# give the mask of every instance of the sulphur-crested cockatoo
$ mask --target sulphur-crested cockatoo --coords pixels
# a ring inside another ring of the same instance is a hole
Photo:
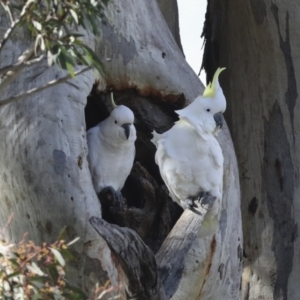
[[[135,155],[135,150],[136,130],[134,124],[134,114],[129,108],[123,105],[115,106],[112,93],[111,95],[112,104],[114,108],[108,118],[101,122],[96,126],[87,131],[88,155],[88,161],[93,183],[95,190],[98,195],[102,192],[110,191],[119,205],[122,206],[122,196],[120,191],[123,187],[126,180],[132,168]]]
[[[211,210],[208,211],[204,220],[201,226],[202,237],[214,233],[218,227],[218,215],[221,205],[222,198],[223,168],[223,157],[222,150],[215,136],[222,126],[223,122],[223,113],[226,108],[226,100],[218,80],[219,74],[226,68],[218,68],[211,83],[206,87],[203,96],[199,96],[189,105],[183,109],[176,111],[180,120],[176,122],[171,129],[162,134],[158,134],[154,130],[152,142],[156,145],[157,149],[155,156],[155,160],[160,169],[160,173],[169,191],[171,198],[184,208],[194,208],[194,201],[215,201]]]

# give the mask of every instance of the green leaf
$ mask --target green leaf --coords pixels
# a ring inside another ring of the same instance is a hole
[[[84,29],[88,29],[89,27],[90,22],[89,21],[87,16],[86,15],[85,11],[83,11],[81,12],[82,16],[82,20],[80,24],[82,26],[83,26]]]
[[[44,45],[43,39],[41,34],[38,34],[36,38],[35,44],[34,46],[34,50],[36,56],[37,54],[39,49],[39,45],[42,51],[42,43],[44,48],[45,48],[45,43]]]
[[[27,280],[33,284],[36,284],[37,282],[40,283],[44,283],[50,280],[49,279],[46,275],[44,276],[35,276],[27,278]],[[39,288],[39,285],[38,286]]]
[[[73,18],[78,25],[78,16],[76,12],[72,9],[69,9],[70,12]]]
[[[73,47],[73,50],[75,54],[77,59],[78,59],[81,64],[88,66],[90,66],[90,64],[85,57],[85,56],[82,55],[76,48],[77,47]]]
[[[49,68],[51,66],[54,60],[53,56],[51,52],[52,51],[47,51],[47,61]]]
[[[65,259],[71,261],[69,260],[74,260],[74,257],[68,249],[61,249],[61,253]]]
[[[82,299],[88,299],[87,295],[79,288],[71,285],[67,283],[66,286],[66,288],[70,289],[69,290],[74,292],[80,295],[81,297],[82,295]]]
[[[13,265],[19,267],[20,267],[20,266],[16,258],[10,258],[9,260],[12,264]]]
[[[39,293],[37,294],[33,294],[35,295],[31,296],[31,300],[40,300],[41,298],[40,294]]]
[[[91,6],[92,4],[95,8],[98,4],[98,1],[94,0],[89,1],[91,2]]]
[[[47,265],[47,271],[49,276],[53,281],[57,281],[58,277],[60,276],[57,269],[57,263],[55,264]]]
[[[33,273],[39,275],[39,276],[43,276],[45,275],[44,273],[38,266],[35,262],[32,262],[31,265],[27,265],[27,269]]]
[[[34,277],[28,278],[27,276],[27,281],[31,286],[31,287],[34,291],[36,293],[41,290],[44,286],[46,282],[49,282],[49,277]],[[30,300],[32,299],[31,297]],[[42,298],[37,298],[40,299]]]
[[[89,21],[91,25],[92,32],[97,35],[100,33],[98,23],[97,24],[97,20],[96,16],[94,19],[94,17],[90,17],[89,20]]]
[[[55,49],[50,49],[53,50],[49,52],[51,52],[51,56],[52,62],[53,62],[59,66],[61,67],[60,62],[60,52],[61,52],[59,49],[56,53]],[[50,58],[49,59],[50,61]],[[49,64],[49,61],[48,62]]]
[[[71,3],[66,1],[65,3],[67,6],[77,10],[78,9],[78,5]]]
[[[65,239],[67,232],[67,226],[64,226],[60,232],[58,237],[57,240],[61,240]]]
[[[76,38],[84,37],[84,35],[82,34],[73,33],[69,33],[67,34],[62,38],[65,40],[67,40],[73,37],[73,38],[77,39]]]
[[[39,31],[43,30],[42,29],[42,24],[34,20],[32,22],[34,27]]]
[[[85,45],[81,45],[81,46],[85,52],[88,59],[91,63],[91,67],[92,66],[97,69],[99,73],[103,73],[104,71],[103,65],[102,64],[92,49]]]
[[[54,59],[56,60],[54,60],[61,68],[65,69],[69,68],[67,66],[67,63],[74,65],[75,65],[74,59],[72,57],[68,52],[64,46],[58,46],[59,52],[59,54]]]
[[[18,271],[12,273],[8,275],[7,275],[5,279],[7,279],[17,276],[21,274],[21,271],[18,270]]]
[[[74,77],[75,79],[75,74],[74,69],[72,64],[68,62],[66,62],[66,67],[73,79]]]
[[[41,37],[41,43],[40,47],[41,51],[45,51],[46,49],[45,43],[43,37]]]
[[[53,254],[59,263],[60,265],[64,267],[65,265],[65,261],[63,257],[60,252],[56,249],[50,247],[50,249]]]

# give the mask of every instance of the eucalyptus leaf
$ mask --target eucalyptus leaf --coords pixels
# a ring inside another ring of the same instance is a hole
[[[65,264],[66,264],[64,259],[60,252],[56,249],[50,247],[50,249],[53,254],[57,260],[58,262],[61,266],[65,266]]]
[[[32,262],[31,265],[27,265],[27,269],[33,273],[38,275],[43,276],[45,275],[43,271],[39,268],[35,262]]]
[[[78,16],[76,12],[72,9],[68,10],[70,11],[70,13],[77,24],[78,24]]]
[[[66,67],[72,77],[75,78],[75,73],[74,68],[72,64],[68,62],[66,62]]]
[[[19,270],[17,271],[7,275],[6,278],[7,279],[17,276],[21,274],[21,271]]]
[[[34,20],[32,22],[35,28],[39,31],[43,30],[42,29],[42,24]]]

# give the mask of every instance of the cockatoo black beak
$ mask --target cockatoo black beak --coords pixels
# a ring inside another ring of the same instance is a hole
[[[123,124],[122,127],[123,127],[125,131],[125,135],[127,139],[129,138],[130,134],[130,128],[131,124],[129,123],[125,123],[127,124]]]
[[[222,128],[223,124],[223,119],[224,121],[223,114],[221,113],[221,112],[214,115],[214,119],[216,123],[216,128],[217,126],[220,130]]]

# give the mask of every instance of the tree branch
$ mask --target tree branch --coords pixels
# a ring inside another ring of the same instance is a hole
[[[14,22],[14,20],[10,9],[8,5],[4,4],[2,0],[1,3],[1,4],[5,11],[7,11],[8,14],[10,19],[11,24],[15,23]]]
[[[31,5],[36,1],[32,0],[28,0],[23,7],[22,11],[20,15],[19,19],[12,23],[11,27],[5,32],[2,42],[0,44],[0,51],[1,51],[3,47],[10,37],[12,33],[21,21],[22,21]]]
[[[14,64],[7,66],[4,67],[0,69],[0,75],[8,72],[12,72],[16,71],[20,69],[25,69],[23,68],[31,66],[39,62],[43,59],[45,55],[43,54],[38,57],[30,60],[28,61],[18,62]]]
[[[19,100],[23,98],[34,94],[42,91],[50,87],[52,87],[59,84],[64,82],[73,77],[69,74],[59,79],[53,80],[44,85],[40,87],[34,88],[30,90],[25,92],[8,98],[0,101],[0,106],[5,105],[12,102]],[[74,75],[76,76],[85,72],[91,69],[91,67],[87,67],[85,68],[75,72]]]
[[[157,263],[159,267],[159,276],[162,282],[167,298],[170,299],[177,289],[181,279],[184,268],[184,264],[186,255],[196,238],[207,211],[213,207],[213,201],[207,207],[203,207],[197,202],[197,208],[193,211],[186,209],[169,234],[161,247],[157,253],[156,256]]]
[[[95,217],[90,218],[90,223],[99,234],[107,243],[109,247],[120,261],[124,272],[128,279],[128,291],[134,297],[129,299],[150,300],[159,300],[170,299],[176,291],[182,277],[185,262],[185,258],[190,248],[197,237],[201,225],[208,210],[212,208],[215,200],[211,200],[204,208],[200,203],[196,203],[196,208],[192,210],[186,209],[169,234],[155,257],[153,253],[144,243],[135,231],[125,227],[121,227],[107,222],[102,219]]]
[[[23,66],[24,67],[21,66],[24,62],[29,60],[34,54],[34,49],[32,45],[31,47],[25,50],[19,57],[16,64],[18,64],[20,67],[13,71],[8,71],[4,77],[2,78],[1,79],[0,87],[0,91],[2,91],[7,88],[10,83],[16,78],[25,67]]]

